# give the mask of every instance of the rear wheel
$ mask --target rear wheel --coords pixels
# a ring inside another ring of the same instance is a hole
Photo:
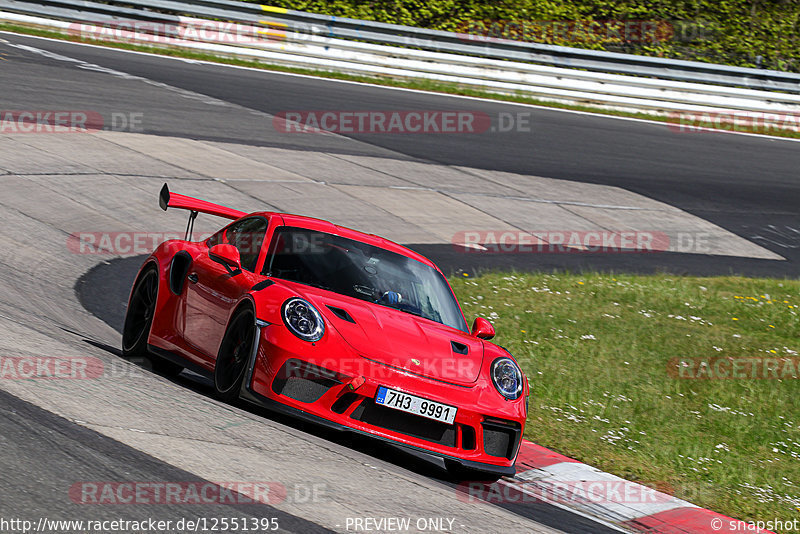
[[[123,329],[122,344],[123,356],[127,358],[138,357],[148,358],[154,371],[165,376],[175,376],[181,372],[184,367],[149,353],[147,347],[147,341],[152,324],[157,300],[158,288],[158,273],[155,267],[150,266],[146,268],[135,284],[127,310]]]
[[[218,398],[227,402],[231,402],[237,399],[243,382],[250,356],[253,350],[255,331],[255,320],[252,310],[245,306],[236,312],[227,329],[223,338],[215,365],[214,378],[215,393]]]
[[[146,268],[135,284],[127,310],[123,329],[122,344],[123,355],[127,358],[132,357],[148,357],[147,346],[147,340],[152,323],[155,309],[158,289],[158,274],[155,268],[151,266]]]

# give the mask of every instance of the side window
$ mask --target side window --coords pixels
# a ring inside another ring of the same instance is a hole
[[[228,228],[224,228],[213,235],[206,240],[206,245],[210,248],[216,245],[220,244],[225,243],[224,238],[225,233]]]
[[[241,264],[243,269],[253,272],[255,269],[266,232],[268,224],[266,219],[261,217],[253,217],[238,221],[210,237],[206,242],[209,247],[219,244],[230,244],[236,247],[239,251],[241,259]]]

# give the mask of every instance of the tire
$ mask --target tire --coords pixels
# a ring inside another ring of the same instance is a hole
[[[157,373],[169,377],[175,377],[183,370],[182,366],[163,359],[150,353],[147,348],[147,341],[153,321],[158,292],[158,273],[155,267],[149,266],[143,272],[135,284],[126,313],[122,339],[122,351],[125,358],[143,357],[150,360],[152,369]]]
[[[122,341],[122,350],[124,358],[139,357],[149,357],[147,349],[147,341],[152,323],[155,310],[158,291],[158,273],[155,267],[148,266],[135,283],[127,309],[123,330]]]
[[[255,331],[255,320],[253,311],[248,307],[244,307],[237,310],[229,324],[221,343],[214,371],[214,385],[216,397],[226,402],[232,402],[238,399],[253,347]]]

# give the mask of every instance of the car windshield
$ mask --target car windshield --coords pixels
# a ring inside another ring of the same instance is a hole
[[[281,227],[274,233],[264,271],[265,275],[312,286],[382,305],[438,322],[465,332],[469,331],[455,298],[444,278],[437,270],[416,260],[391,251],[350,239],[323,232],[293,227]]]

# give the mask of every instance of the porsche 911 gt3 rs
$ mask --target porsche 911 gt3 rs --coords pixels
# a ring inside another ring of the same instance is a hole
[[[528,383],[517,362],[506,350],[488,341],[495,333],[489,321],[477,317],[470,329],[445,276],[429,259],[390,241],[310,217],[270,212],[247,213],[171,192],[165,183],[160,196],[160,207],[184,209],[190,212],[186,239],[165,241],[145,260],[132,287],[123,330],[123,355],[149,357],[158,373],[176,374],[186,367],[212,378],[216,395],[227,402],[241,399],[340,430],[354,431],[442,458],[451,469],[499,476],[514,473],[514,464],[526,420]],[[191,241],[191,229],[198,212],[233,220],[205,241]]]

